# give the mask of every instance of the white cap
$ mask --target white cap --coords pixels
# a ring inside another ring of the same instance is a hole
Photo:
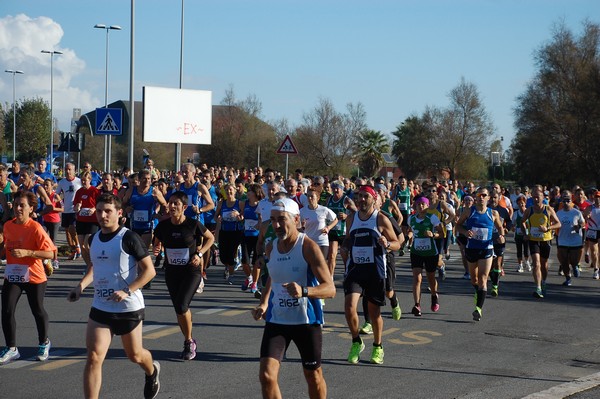
[[[292,215],[299,215],[299,207],[297,203],[293,200],[288,198],[282,198],[274,201],[271,211],[282,211],[290,213]]]

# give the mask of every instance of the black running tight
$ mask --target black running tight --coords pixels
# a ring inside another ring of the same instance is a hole
[[[49,327],[48,315],[43,305],[47,282],[39,284],[25,283],[10,283],[5,279],[2,291],[1,300],[2,308],[1,312],[2,318],[2,327],[7,347],[16,347],[16,327],[15,310],[23,291],[26,292],[30,308],[36,323],[39,343],[44,343],[48,337],[48,325]]]

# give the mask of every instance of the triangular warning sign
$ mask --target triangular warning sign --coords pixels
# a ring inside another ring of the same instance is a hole
[[[102,122],[97,130],[100,132],[119,132],[120,130],[118,126],[116,124],[113,117],[111,116],[110,112],[107,112]]]
[[[278,154],[297,154],[298,152],[292,141],[290,136],[286,135],[285,139],[283,141],[276,152]]]

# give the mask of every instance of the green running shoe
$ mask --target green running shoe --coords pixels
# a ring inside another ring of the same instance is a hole
[[[352,364],[357,364],[359,360],[360,354],[365,348],[364,342],[353,342],[348,357],[348,362]]]
[[[497,297],[499,293],[498,286],[496,285],[492,285],[491,292],[491,296],[493,297]]]
[[[393,320],[400,320],[401,318],[402,313],[399,303],[397,306],[392,308],[392,316]]]
[[[478,307],[476,307],[472,314],[473,316],[473,320],[476,321],[480,321],[482,316],[482,309]]]
[[[365,322],[361,328],[360,327],[359,333],[365,335],[369,335],[373,334],[373,331],[372,324],[368,322]]]
[[[373,346],[370,362],[374,364],[383,364],[384,358],[384,352],[383,347],[379,346]]]
[[[534,297],[539,299],[544,298],[544,296],[543,292],[541,288],[536,288],[536,289],[533,293],[533,295]]]

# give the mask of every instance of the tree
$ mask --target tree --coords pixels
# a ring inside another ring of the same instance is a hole
[[[393,153],[398,159],[398,164],[403,170],[406,175],[414,178],[422,174],[437,173],[443,170],[448,170],[451,179],[459,178],[464,179],[478,179],[486,176],[486,168],[485,163],[489,149],[489,138],[494,134],[494,127],[480,98],[476,86],[462,78],[460,82],[449,94],[450,106],[446,108],[432,107],[427,107],[421,116],[414,115],[408,118],[393,133],[396,137],[393,146]]]
[[[473,83],[467,82],[462,77],[460,83],[449,92],[450,105],[447,109],[427,108],[423,118],[430,131],[435,132],[433,144],[437,158],[443,167],[448,168],[451,179],[455,179],[457,172],[461,178],[470,177],[477,177],[472,173],[485,175],[485,169],[480,171],[479,162],[471,163],[481,157],[485,159],[489,148],[489,139],[494,133],[495,129],[487,112],[480,98],[477,88]]]
[[[426,172],[431,169],[435,161],[433,154],[432,138],[433,134],[428,128],[422,118],[416,115],[409,116],[392,134],[397,138],[393,142],[392,149],[392,153],[397,159],[397,163],[407,177],[412,178],[417,178],[421,173]]]
[[[50,120],[50,110],[46,102],[39,97],[34,99],[26,99],[16,104],[16,126],[17,148],[17,158],[23,161],[32,161],[38,158],[47,156],[47,147],[50,142],[49,134]],[[12,144],[13,120],[13,112],[5,112],[4,117],[4,126],[5,138]],[[10,138],[9,136],[6,132],[10,132]]]
[[[360,168],[364,175],[368,176],[372,176],[379,171],[385,162],[382,154],[388,151],[390,146],[386,137],[380,132],[380,131],[366,130],[359,134],[358,141],[356,145],[357,156],[359,161]]]
[[[338,112],[330,100],[321,98],[318,105],[311,111],[303,115],[303,123],[295,129],[294,139],[299,152],[299,160],[306,172],[313,173],[321,173],[325,172],[329,174],[340,173],[344,174],[350,171],[350,163],[359,133],[366,129],[366,113],[362,104],[347,104],[345,113]]]
[[[584,20],[582,34],[578,38],[562,22],[554,27],[552,40],[538,49],[534,56],[537,72],[523,94],[518,97],[515,113],[517,133],[511,147],[516,168],[520,174],[520,180],[530,183],[551,181],[556,184],[576,184],[594,183],[600,186],[600,157],[598,157],[596,143],[600,142],[600,25]]]

